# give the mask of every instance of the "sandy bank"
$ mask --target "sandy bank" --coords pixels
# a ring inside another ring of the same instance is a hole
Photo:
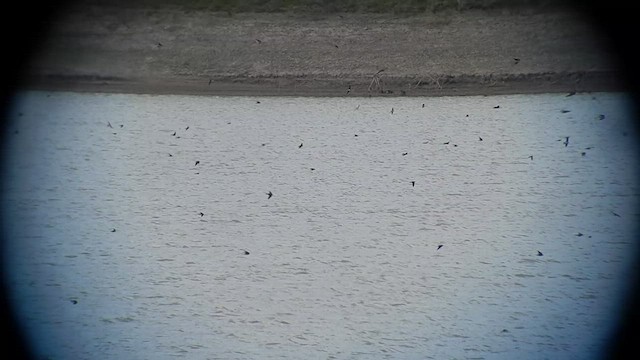
[[[31,63],[24,87],[33,89],[164,94],[344,96],[360,96],[420,96],[624,90],[611,53],[607,51],[606,41],[581,14],[568,11],[540,12],[533,11],[503,12],[472,11],[410,16],[348,14],[319,16],[280,14],[241,14],[232,16],[204,11],[188,11],[177,9],[158,9],[86,7],[71,9],[65,17],[54,20],[46,43]]]

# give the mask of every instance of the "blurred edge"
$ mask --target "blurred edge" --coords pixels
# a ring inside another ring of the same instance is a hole
[[[0,174],[4,174],[3,159],[6,155],[4,147],[4,143],[7,110],[10,108],[13,92],[22,77],[27,61],[45,38],[50,20],[66,7],[79,1],[70,1],[53,0],[47,1],[12,2],[3,6],[0,37],[2,36],[4,71],[1,88],[1,109],[2,117],[0,121]],[[609,43],[618,55],[618,64],[626,77],[628,89],[633,97],[635,107],[634,112],[637,116],[640,97],[640,64],[635,56],[640,26],[637,20],[639,6],[636,2],[628,1],[607,2],[600,0],[578,1],[568,1],[568,5],[588,15],[597,29],[608,37]],[[619,325],[612,335],[607,348],[603,349],[602,359],[640,359],[640,344],[636,343],[640,339],[639,324],[640,288],[638,284],[638,273],[630,282],[630,287],[623,311],[619,315]],[[6,271],[3,260],[0,282],[2,294],[3,347],[6,354],[12,354],[11,359],[34,359],[33,354],[21,333],[19,325],[9,305],[5,280]],[[4,209],[0,209],[0,244],[4,243],[4,232],[1,215]],[[640,248],[636,242],[636,270],[640,257]],[[158,0],[157,4],[170,3],[170,0]],[[141,0],[148,4],[153,4],[154,0]],[[0,175],[0,186],[3,179]],[[4,251],[0,255],[4,257]]]

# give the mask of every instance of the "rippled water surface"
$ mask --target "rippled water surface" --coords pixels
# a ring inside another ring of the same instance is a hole
[[[638,225],[637,136],[624,94],[599,94],[426,98],[282,98],[154,96],[28,92],[18,95],[4,146],[3,224],[7,237],[3,260],[14,303],[41,357],[51,359],[302,359],[445,359],[496,359],[597,358],[613,327],[626,285],[638,268],[632,257]]]

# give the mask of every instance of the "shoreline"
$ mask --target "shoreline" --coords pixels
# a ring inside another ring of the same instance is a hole
[[[136,94],[220,96],[289,96],[312,97],[400,97],[474,96],[491,95],[584,92],[619,92],[628,90],[616,72],[575,72],[557,73],[478,75],[442,75],[425,77],[384,77],[382,89],[371,89],[372,78],[356,77],[251,77],[231,76],[206,78],[188,77],[173,77],[162,79],[110,77],[102,76],[54,75],[33,76],[24,82],[18,89],[30,90]]]

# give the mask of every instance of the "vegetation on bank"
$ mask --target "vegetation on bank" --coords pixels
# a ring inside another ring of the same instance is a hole
[[[85,3],[97,5],[132,7],[162,7],[167,6],[197,10],[219,11],[231,13],[254,12],[312,12],[335,13],[412,13],[435,12],[446,10],[491,9],[526,7],[546,8],[571,1],[553,0],[89,0]]]

